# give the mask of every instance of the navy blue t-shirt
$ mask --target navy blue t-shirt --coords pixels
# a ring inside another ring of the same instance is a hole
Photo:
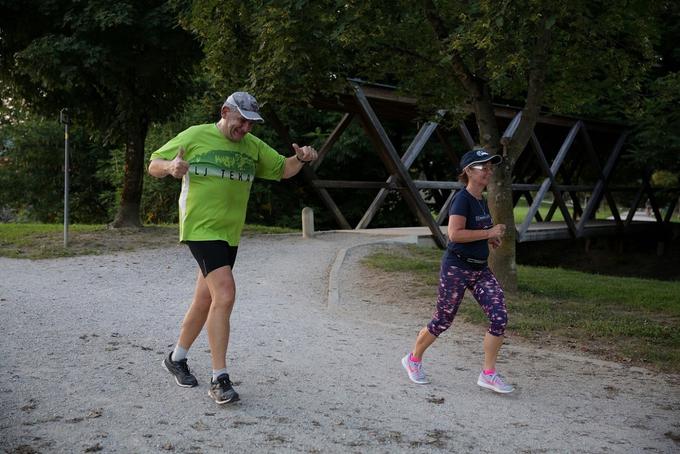
[[[449,208],[449,216],[454,215],[458,215],[466,217],[465,230],[481,230],[493,227],[493,223],[489,211],[487,203],[485,199],[480,200],[476,198],[465,189],[461,189],[455,196]],[[488,239],[464,243],[457,243],[450,240],[447,246],[447,251],[444,257],[444,263],[448,266],[454,266],[466,269],[474,269],[474,266],[460,259],[457,255],[472,258],[479,260],[487,260],[489,254]]]

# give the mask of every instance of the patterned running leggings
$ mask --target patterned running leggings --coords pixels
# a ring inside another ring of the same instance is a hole
[[[502,288],[493,274],[488,267],[478,271],[462,269],[458,267],[441,265],[440,280],[437,307],[432,319],[427,326],[429,332],[437,337],[451,326],[459,307],[466,289],[470,289],[489,320],[488,332],[496,337],[504,334],[507,323],[507,312]]]

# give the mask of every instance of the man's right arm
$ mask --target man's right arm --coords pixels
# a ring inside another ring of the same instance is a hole
[[[180,180],[188,171],[189,167],[189,163],[183,159],[185,152],[184,148],[181,147],[176,157],[170,161],[162,159],[154,159],[149,163],[148,172],[151,176],[158,178],[162,178],[168,175],[170,175]]]

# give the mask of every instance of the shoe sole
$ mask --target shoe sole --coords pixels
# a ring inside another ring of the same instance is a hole
[[[221,405],[229,403],[233,403],[239,401],[240,399],[239,395],[237,394],[233,397],[230,399],[221,401],[216,399],[213,395],[209,389],[208,394],[218,405]]]
[[[411,378],[411,377],[408,370],[408,366],[406,362],[406,357],[403,357],[401,361],[403,367],[407,373],[408,377],[413,383],[421,385],[428,384],[430,383],[429,380],[421,381],[417,381]]]
[[[194,385],[186,385],[179,382],[177,378],[169,369],[165,363],[165,358],[162,362],[163,368],[171,374],[175,380],[177,385],[184,388],[190,388],[198,386],[198,384]]]
[[[513,388],[509,390],[501,390],[494,387],[482,381],[478,380],[477,384],[481,387],[492,390],[493,391],[498,393],[505,394],[510,393],[514,391],[514,388]]]

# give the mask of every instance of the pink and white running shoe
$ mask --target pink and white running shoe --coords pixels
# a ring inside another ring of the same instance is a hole
[[[509,393],[515,390],[512,385],[506,383],[504,378],[499,374],[495,373],[488,375],[484,374],[484,372],[480,372],[480,374],[477,383],[481,387],[489,389],[499,393]]]
[[[413,382],[417,384],[427,384],[431,382],[427,379],[422,367],[422,362],[415,362],[410,360],[410,353],[401,359],[402,365],[407,372],[409,379]]]

